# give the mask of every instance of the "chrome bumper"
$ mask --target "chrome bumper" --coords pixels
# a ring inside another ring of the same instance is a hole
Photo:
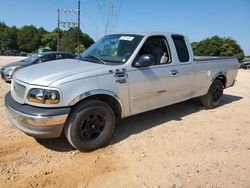
[[[9,92],[5,97],[5,103],[8,114],[8,116],[11,122],[19,129],[27,134],[36,138],[55,138],[60,136],[67,118],[70,111],[70,108],[66,108],[52,109],[41,108],[25,105],[20,104],[15,101],[14,100],[11,96]]]
[[[14,109],[7,105],[6,105],[8,113],[11,116],[18,122],[22,124],[36,126],[51,126],[63,124],[65,123],[67,118],[68,114],[61,115],[55,116],[48,116],[32,115],[26,114],[18,111]]]

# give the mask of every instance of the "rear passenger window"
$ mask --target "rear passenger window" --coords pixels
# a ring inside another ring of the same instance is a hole
[[[190,57],[189,58],[189,53],[183,36],[175,35],[173,35],[172,38],[174,42],[178,57],[180,62],[188,62]]]

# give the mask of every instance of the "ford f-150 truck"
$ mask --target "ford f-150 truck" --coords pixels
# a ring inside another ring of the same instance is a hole
[[[105,36],[81,54],[81,60],[59,60],[36,65],[15,71],[11,85],[11,91],[5,95],[5,102],[10,120],[18,128],[24,132],[36,138],[52,138],[59,137],[63,132],[71,145],[81,151],[89,151],[103,146],[108,143],[113,133],[117,120],[140,113],[200,96],[202,103],[208,108],[214,108],[219,105],[225,88],[233,86],[237,75],[239,64],[235,57],[199,57],[195,58],[188,38],[184,34],[170,33],[127,33],[109,35]]]

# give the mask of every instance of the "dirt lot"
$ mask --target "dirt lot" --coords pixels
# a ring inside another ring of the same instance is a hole
[[[90,153],[80,153],[72,148],[63,138],[44,141],[39,143],[31,137],[25,135],[10,124],[6,115],[4,107],[4,95],[9,89],[9,85],[0,80],[0,187],[165,187],[238,187],[250,187],[250,71],[240,70],[235,86],[226,90],[221,106],[212,110],[207,110],[202,107],[198,100],[192,100],[138,115],[121,121],[117,126],[115,134],[109,146]],[[0,58],[0,62],[6,62],[6,59]]]

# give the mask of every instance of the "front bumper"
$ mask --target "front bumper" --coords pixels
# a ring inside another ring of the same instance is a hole
[[[65,123],[71,108],[68,107],[64,108],[41,108],[23,104],[18,103],[14,100],[9,92],[5,97],[5,103],[9,118],[12,123],[19,129],[27,134],[36,138],[55,138],[60,136],[62,132]]]

